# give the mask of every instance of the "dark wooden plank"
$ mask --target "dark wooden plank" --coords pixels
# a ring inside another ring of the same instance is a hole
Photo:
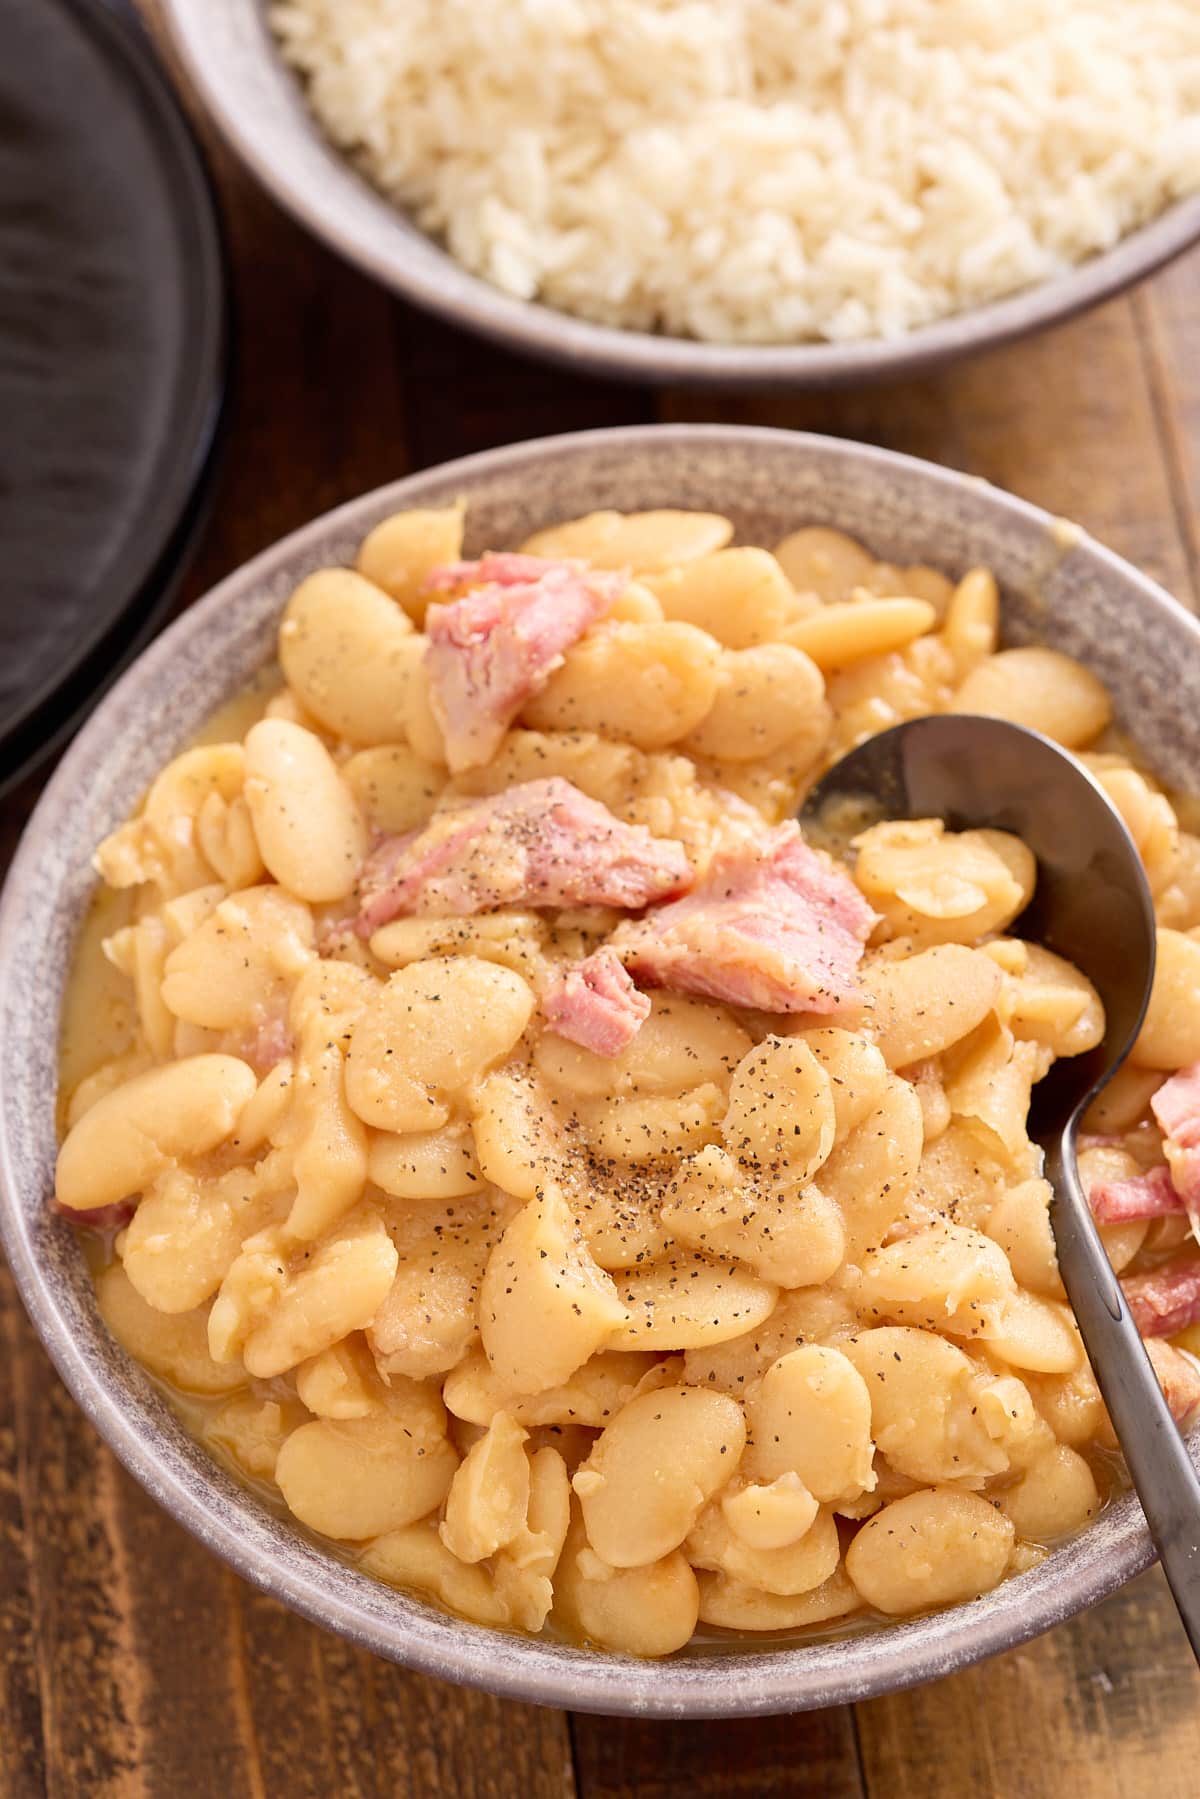
[[[132,1690],[137,1769],[142,1789],[154,1799],[171,1799],[180,1792],[218,1799],[234,1794],[265,1799],[256,1732],[248,1702],[231,1585],[211,1556],[164,1513],[105,1453],[101,1458],[94,1511],[101,1520],[108,1520],[120,1547],[115,1586],[109,1596],[121,1619],[130,1657],[124,1675]]]
[[[320,1632],[293,1615],[278,1603],[226,1572],[224,1579],[230,1592],[237,1659],[241,1670],[243,1703],[252,1722],[265,1798],[320,1799],[337,1792],[339,1799],[366,1799],[366,1791],[338,1760],[331,1720],[331,1697],[321,1671]]]
[[[654,416],[653,396],[644,388],[602,381],[532,361],[462,333],[441,320],[402,305],[397,311],[411,445],[416,466],[426,466],[514,441],[584,429],[651,422]]]
[[[412,463],[406,431],[395,301],[384,290],[332,255],[281,211],[240,167],[180,77],[158,18],[159,0],[135,0],[167,63],[196,128],[216,186],[225,230],[232,291],[233,373],[220,483],[183,596],[185,603],[258,551],[325,510],[407,472]]]
[[[235,374],[220,481],[215,504],[185,591],[190,599],[259,550],[342,501],[405,474],[411,463],[404,426],[405,412],[391,298],[327,254],[245,180],[234,177],[223,152],[214,159],[223,174],[222,191],[234,276]]]
[[[316,1644],[320,1679],[328,1698],[331,1732],[339,1782],[335,1791],[363,1799],[433,1799],[452,1794],[463,1799],[572,1799],[576,1791],[564,1714],[506,1701],[404,1671],[325,1635]]]
[[[1170,466],[1177,527],[1187,555],[1194,593],[1200,601],[1200,252],[1193,252],[1135,293],[1135,311],[1159,432]]]
[[[136,1694],[141,1677],[133,1662],[127,1623],[118,1595],[123,1585],[121,1548],[101,1503],[101,1471],[106,1454],[53,1374],[22,1317],[12,1337],[13,1417],[20,1449],[27,1546],[32,1565],[33,1611],[30,1621],[41,1676],[46,1791],[51,1794],[78,1792],[114,1793],[128,1789],[137,1767]]]
[[[52,1796],[144,1794],[164,1799],[186,1792],[202,1799],[237,1793],[256,1799],[263,1793],[248,1716],[238,1700],[236,1659],[230,1655],[232,1618],[227,1593],[211,1558],[147,1498],[118,1466],[60,1384],[22,1318],[14,1334],[15,1427],[22,1446],[24,1504],[34,1603],[30,1624],[40,1665],[46,1758],[45,1790]]]
[[[1200,1754],[1200,1678],[1157,1569],[1085,1616],[1025,1647],[914,1693],[889,1696],[857,1707],[868,1793],[881,1799],[920,1794],[920,1799],[961,1799],[970,1793],[994,1799],[1056,1799],[1068,1789],[1075,1799],[1194,1799]]]
[[[861,1799],[864,1794],[850,1710],[844,1707],[793,1716],[723,1722],[666,1723],[577,1715],[571,1720],[577,1772],[582,1799],[676,1799],[681,1794],[693,1799]]]
[[[234,1582],[238,1589],[247,1692],[258,1744],[266,1799],[393,1799],[393,1795],[424,1799],[451,1792],[466,1799],[569,1799],[575,1792],[564,1720],[559,1713],[500,1701],[397,1669],[299,1621],[275,1602]]]
[[[0,1791],[9,1799],[31,1799],[45,1790],[46,1773],[41,1688],[36,1629],[37,1612],[30,1526],[25,1494],[25,1458],[23,1437],[18,1434],[16,1414],[16,1380],[18,1352],[29,1332],[7,1270],[0,1261]]]

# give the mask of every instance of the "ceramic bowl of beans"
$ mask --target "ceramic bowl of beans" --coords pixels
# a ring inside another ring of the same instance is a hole
[[[804,842],[793,815],[811,780],[865,735],[923,711],[981,712],[1037,726],[1083,759],[1131,827],[1157,904],[1160,974],[1132,1060],[1091,1116],[1083,1166],[1097,1218],[1181,1427],[1200,1409],[1200,1265],[1172,1179],[1173,1129],[1200,1046],[1200,838],[1192,834],[1200,681],[1196,623],[1153,583],[1072,526],[958,473],[840,440],[736,427],[641,427],[520,444],[406,478],[312,522],[231,576],[169,629],[112,690],[63,761],[28,825],[0,905],[0,1229],[26,1307],[67,1387],[122,1461],[167,1510],[248,1580],[380,1656],[453,1680],[557,1706],[662,1717],[752,1715],[846,1702],[940,1676],[1023,1641],[1105,1596],[1154,1556],[1058,1280],[1040,1164],[1026,1130],[1030,1090],[1054,1060],[1097,1044],[1104,1012],[1084,975],[1020,937],[1037,865],[1015,837],[884,818],[829,854]]]

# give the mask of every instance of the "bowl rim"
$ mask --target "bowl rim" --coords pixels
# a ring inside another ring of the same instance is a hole
[[[817,1639],[712,1658],[648,1663],[499,1633],[425,1607],[382,1617],[362,1602],[380,1586],[329,1555],[265,1557],[238,1532],[238,1512],[249,1521],[263,1510],[247,1487],[229,1512],[205,1501],[222,1477],[218,1466],[198,1477],[144,1416],[134,1383],[99,1372],[72,1334],[41,1265],[17,1193],[9,1113],[0,1070],[0,1236],[23,1303],[58,1372],[85,1414],[130,1473],[185,1527],[250,1582],[311,1620],[384,1657],[415,1669],[508,1697],[576,1710],[664,1718],[755,1716],[850,1702],[941,1676],[1018,1645],[1106,1596],[1153,1561],[1155,1553],[1135,1499],[1124,1495],[1109,1516],[1105,1548],[1079,1565],[1062,1565],[1056,1580],[1045,1575],[1055,1558],[1001,1586],[1006,1603],[979,1614],[968,1603],[832,1644]],[[1015,523],[1053,528],[1050,514],[975,477],[891,451],[813,434],[735,426],[650,425],[566,434],[485,451],[405,477],[320,515],[242,565],[176,620],[120,678],[64,757],[25,828],[0,899],[0,1016],[5,1012],[18,927],[27,915],[52,912],[56,898],[30,881],[74,799],[76,783],[104,760],[122,702],[157,692],[181,649],[203,636],[210,619],[333,534],[386,505],[420,504],[430,487],[469,492],[472,480],[598,446],[619,449],[643,443],[774,446],[922,479],[934,495],[970,491]],[[1099,562],[1155,612],[1169,612],[1174,628],[1189,629],[1200,650],[1200,626],[1163,589],[1112,552],[1083,534],[1076,548]],[[872,1644],[864,1667],[852,1651],[858,1642]]]
[[[468,270],[412,223],[325,136],[310,113],[294,76],[277,53],[263,15],[264,0],[162,0],[160,9],[171,45],[223,138],[264,189],[298,222],[351,263],[421,307],[508,348],[603,377],[646,382],[684,382],[715,386],[825,388],[911,376],[964,355],[1000,346],[1073,317],[1141,280],[1200,240],[1200,193],[1172,201],[1157,216],[1089,259],[1015,292],[893,338],[875,337],[846,343],[724,344],[596,324],[543,303],[516,299]],[[299,131],[321,164],[322,180],[314,182],[271,148],[277,125],[262,106],[247,104],[238,62],[255,58],[273,82],[286,81],[293,89],[288,137]],[[236,22],[251,5],[258,27],[249,36]],[[222,54],[227,29],[236,33],[238,56]],[[369,230],[346,223],[367,209]]]

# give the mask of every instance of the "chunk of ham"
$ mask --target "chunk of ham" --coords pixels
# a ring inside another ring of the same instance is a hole
[[[1175,1257],[1150,1271],[1130,1276],[1122,1281],[1125,1297],[1139,1330],[1144,1337],[1170,1337],[1200,1320],[1200,1256],[1193,1253]]]
[[[425,623],[428,641],[425,657],[431,707],[444,736],[447,765],[455,773],[489,762],[525,701],[544,687],[551,674],[562,665],[565,652],[611,604],[623,583],[611,574],[585,572],[582,564],[514,554],[491,554],[474,563],[455,563],[433,572],[425,585],[435,589],[456,588],[470,582],[471,590],[457,600],[429,605]]]
[[[1200,1237],[1200,1062],[1170,1077],[1151,1098],[1151,1108],[1164,1136],[1164,1153],[1174,1186],[1190,1219],[1194,1236]]]
[[[1172,1181],[1169,1167],[1160,1163],[1143,1174],[1120,1179],[1095,1181],[1092,1185],[1088,1197],[1093,1216],[1098,1224],[1111,1225],[1184,1213],[1183,1202]]]
[[[833,1012],[856,995],[858,966],[877,917],[848,876],[826,856],[807,847],[798,826],[790,822],[766,834],[739,840],[714,859],[701,883],[685,897],[641,920],[620,926],[611,942],[632,974],[646,982],[768,1012]]]
[[[1182,1426],[1190,1425],[1200,1407],[1200,1367],[1193,1358],[1161,1339],[1151,1337],[1146,1340],[1146,1349],[1173,1418]]]
[[[261,1078],[280,1062],[292,1054],[294,1046],[293,1035],[288,1022],[286,1011],[270,1013],[258,1021],[252,1031],[246,1034],[235,1051],[251,1065]]]
[[[65,1206],[55,1198],[53,1202],[53,1210],[58,1215],[69,1220],[75,1228],[103,1233],[120,1231],[130,1222],[136,1209],[136,1203],[132,1201],[122,1201],[87,1210],[81,1210]]]
[[[674,840],[654,838],[644,826],[630,826],[560,776],[515,785],[498,795],[468,800],[438,812],[420,832],[382,841],[368,860],[359,881],[360,911],[357,930],[365,936],[397,916],[461,916],[516,903],[545,907],[599,905],[635,910],[684,890],[691,872],[683,846]]]
[[[1156,1120],[1165,1135],[1188,1147],[1200,1145],[1200,1062],[1171,1076],[1155,1092],[1150,1103]]]
[[[510,587],[537,581],[548,569],[565,569],[574,574],[581,574],[588,565],[580,559],[548,559],[519,552],[486,552],[481,558],[440,565],[429,572],[423,583],[424,591],[456,593],[460,589],[488,584]]]
[[[550,1031],[601,1056],[614,1057],[632,1041],[651,1010],[650,999],[638,990],[614,951],[606,946],[560,973],[542,995],[542,1010]]]

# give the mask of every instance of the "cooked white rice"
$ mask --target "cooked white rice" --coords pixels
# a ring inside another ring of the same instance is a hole
[[[1102,250],[1200,184],[1200,0],[283,0],[270,13],[286,57],[307,80],[312,105],[327,134],[464,264],[501,288],[601,322],[714,340],[781,341],[889,336],[1028,285]]]

